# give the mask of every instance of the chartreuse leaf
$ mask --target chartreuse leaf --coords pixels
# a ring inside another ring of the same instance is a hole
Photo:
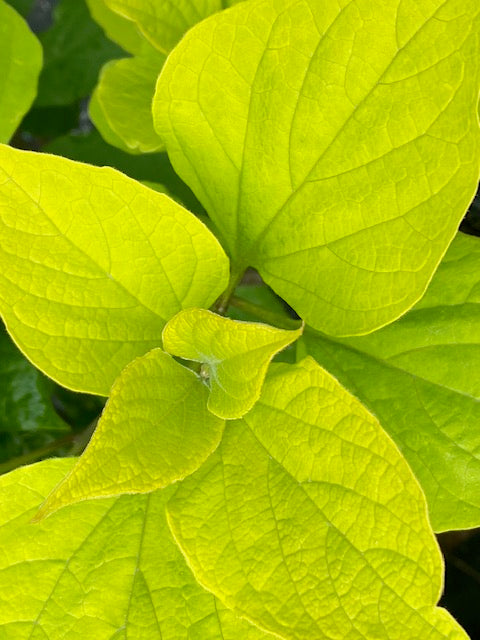
[[[195,373],[179,364],[160,349],[155,349],[127,366],[113,386],[110,397],[90,443],[70,473],[51,494],[37,515],[38,520],[64,506],[90,498],[114,496],[124,493],[144,493],[167,486],[196,470],[219,444],[225,423],[207,410],[208,390]]]
[[[249,411],[259,398],[268,367],[274,355],[299,338],[303,329],[291,331],[275,328],[264,324],[232,320],[203,309],[189,309],[179,313],[166,324],[163,333],[163,344],[165,350],[176,356],[204,364],[210,387],[210,394],[208,400],[208,409],[214,414],[225,419],[239,418]]]
[[[153,119],[179,175],[191,186],[226,239],[235,267],[256,266],[266,282],[312,326],[334,336],[366,333],[397,319],[421,297],[473,196],[478,182],[480,154],[477,108],[479,86],[478,43],[480,8],[477,0],[431,0],[420,9],[411,0],[392,0],[388,2],[311,0],[262,0],[244,3],[209,18],[188,33],[168,59],[158,82]]]
[[[445,610],[434,608],[442,588],[442,560],[427,518],[424,497],[406,462],[373,416],[310,357],[295,365],[272,365],[259,401],[243,419],[228,424],[220,447],[198,471],[183,482],[168,506],[168,519],[176,539],[200,583],[241,615],[283,638],[305,640],[314,638],[403,640],[434,639],[467,639],[463,632]]]
[[[145,57],[138,56],[110,62],[103,67],[98,84],[94,92],[90,106],[90,112],[93,122],[108,141],[110,131],[121,140],[121,148],[125,148],[130,152],[149,153],[162,150],[163,144],[153,126],[151,105],[158,76],[166,57],[157,51],[156,56]],[[106,120],[107,126],[107,132],[103,132]],[[96,118],[100,110],[100,117]]]
[[[12,6],[19,13],[26,18],[30,12],[33,4],[33,0],[8,0],[8,4]]]
[[[139,31],[133,22],[123,17],[109,8],[104,0],[86,0],[87,5],[93,18],[104,30],[108,38],[120,45],[126,51],[132,54],[139,54],[144,53],[148,50],[155,51]]]
[[[20,151],[2,145],[0,152],[0,310],[10,333],[19,347],[40,369],[66,387],[107,396],[113,382],[123,368],[136,357],[161,344],[161,332],[166,321],[184,307],[209,306],[225,288],[228,281],[228,262],[218,242],[201,222],[166,196],[149,189],[112,169],[83,165],[59,157]]]
[[[116,13],[134,22],[140,31],[151,43],[156,49],[166,54],[174,47],[188,29],[208,16],[242,0],[230,0],[226,2],[222,0],[104,0],[105,4]]]
[[[42,49],[37,39],[30,30],[23,18],[11,7],[4,0],[0,0],[0,66],[2,70],[0,77],[0,142],[7,142],[12,136],[24,115],[29,109],[36,95],[38,78],[42,64]]]
[[[423,299],[402,320],[371,335],[334,341],[325,336],[308,333],[304,339],[306,350],[313,356],[371,409],[401,449],[422,485],[427,497],[433,527],[438,531],[480,525],[480,436],[477,426],[480,422],[480,239],[459,234],[450,247]]]
[[[16,471],[0,478],[0,636],[10,640],[53,640],[130,638],[138,640],[267,640],[270,636],[237,617],[197,584],[169,533],[165,520],[165,504],[172,490],[159,491],[146,496],[140,495],[86,502],[69,507],[36,525],[29,522],[43,498],[72,467],[73,460],[48,460]]]

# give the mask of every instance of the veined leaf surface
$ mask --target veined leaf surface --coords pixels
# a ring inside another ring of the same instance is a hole
[[[403,452],[426,493],[431,520],[436,531],[480,526],[480,432],[480,239],[459,233],[452,244],[422,300],[399,321],[371,335],[334,341],[326,336],[307,333],[303,339],[307,352],[330,371],[375,414]]]
[[[124,638],[139,640],[266,640],[270,636],[237,617],[197,584],[171,537],[165,522],[165,502],[171,494],[171,489],[147,495],[125,496],[119,498],[91,501],[69,507],[38,524],[32,524],[30,520],[43,498],[71,468],[74,460],[48,460],[0,477],[0,635],[7,640],[108,640]]]
[[[20,151],[2,145],[0,154],[0,310],[10,333],[19,347],[36,366],[66,387],[107,396],[114,380],[128,362],[161,344],[161,332],[166,321],[184,307],[209,306],[225,288],[228,281],[228,261],[218,242],[203,224],[171,199],[144,186],[112,169],[83,165],[59,157]]]
[[[209,378],[210,394],[208,400],[208,407],[211,412],[224,419],[233,419],[241,417],[251,409],[259,397],[268,367],[274,355],[296,340],[302,334],[302,329],[292,331],[279,329],[260,323],[242,322],[222,317],[210,311],[199,309],[191,309],[180,312],[169,321],[163,330],[163,342],[165,350],[176,356],[202,363],[205,367]]]
[[[108,7],[105,0],[86,0],[90,12],[93,18],[104,30],[108,38],[120,45],[126,51],[132,54],[139,54],[146,53],[147,49],[151,52],[156,50],[152,48],[133,22],[123,17]]]
[[[199,582],[207,587],[228,606],[264,628],[288,640],[336,639],[435,640],[468,638],[446,611],[435,607],[442,589],[442,560],[428,521],[424,496],[408,466],[374,417],[310,357],[295,365],[272,365],[259,401],[242,420],[228,423],[220,447],[195,474],[184,480],[168,506],[168,521]]]
[[[420,6],[409,0],[341,0],[262,0],[244,3],[209,18],[190,31],[171,54],[158,81],[153,119],[179,175],[190,185],[226,239],[235,268],[254,265],[267,283],[312,326],[334,336],[367,333],[398,318],[422,296],[477,188],[480,156],[477,107],[479,87],[478,43],[480,10],[477,0],[430,0]]]
[[[113,386],[112,392],[89,445],[69,474],[50,495],[35,518],[40,519],[67,505],[94,497],[108,497],[128,493],[145,493],[168,486],[196,470],[219,444],[225,423],[207,410],[208,391],[195,373],[179,364],[160,349],[155,349],[127,366]]]
[[[42,47],[22,17],[4,0],[0,0],[0,63],[2,71],[0,75],[0,142],[8,142],[25,114],[29,109],[36,95],[38,78],[42,64]]]

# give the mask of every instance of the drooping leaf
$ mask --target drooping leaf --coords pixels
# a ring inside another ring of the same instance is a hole
[[[181,181],[172,168],[166,153],[133,156],[129,153],[125,153],[105,142],[96,131],[92,131],[87,134],[81,135],[70,135],[57,138],[43,148],[43,151],[75,160],[98,166],[110,166],[119,170],[133,178],[146,182],[161,182],[167,189],[169,194],[188,209],[196,213],[204,213],[204,210],[187,185]]]
[[[153,118],[178,174],[190,185],[226,239],[235,268],[251,265],[258,269],[266,282],[311,325],[331,335],[367,333],[396,319],[422,296],[477,187],[480,157],[477,107],[479,86],[478,41],[480,10],[477,0],[430,0],[420,9],[416,3],[394,0],[388,2],[308,0],[262,0],[244,3],[209,18],[190,31],[171,54],[158,81]]]
[[[166,324],[163,333],[163,344],[165,350],[176,356],[202,363],[209,379],[210,393],[208,400],[208,408],[214,414],[222,418],[231,420],[242,416],[250,410],[259,397],[268,367],[274,355],[296,340],[302,333],[302,329],[292,331],[274,328],[265,324],[238,321],[222,317],[210,311],[202,309],[189,309],[179,313]]]
[[[121,55],[123,50],[106,38],[102,30],[92,19],[84,0],[61,0],[55,10],[55,25],[39,36],[45,52],[45,63],[41,74],[36,104],[40,106],[67,105],[90,94],[96,82],[100,68],[106,61]]]
[[[0,328],[0,463],[22,454],[31,449],[41,447],[69,431],[67,424],[60,418],[53,408],[51,397],[52,390],[47,379],[24,358],[12,342],[2,325]]]
[[[16,150],[2,145],[0,152],[0,310],[10,333],[19,347],[36,366],[63,385],[76,390],[108,395],[111,385],[122,369],[135,358],[161,344],[161,332],[166,321],[184,307],[209,306],[225,288],[228,280],[228,262],[218,242],[202,223],[172,200],[109,168],[98,168],[73,162],[59,157]]]
[[[445,610],[434,608],[442,588],[442,560],[428,522],[423,494],[407,464],[374,418],[310,357],[297,365],[273,364],[259,401],[242,420],[228,424],[220,447],[195,474],[184,480],[168,506],[168,522],[197,579],[232,609],[282,638],[308,640],[313,638],[381,640],[466,639],[466,635]]]
[[[160,349],[155,349],[127,366],[113,386],[110,397],[90,443],[69,474],[50,495],[36,516],[40,519],[67,505],[94,497],[108,497],[128,493],[145,493],[168,486],[195,471],[218,445],[222,435],[224,423],[207,410],[208,390],[195,373],[179,364]]]
[[[104,0],[86,0],[87,5],[93,18],[104,30],[108,38],[119,45],[126,51],[132,54],[141,54],[150,51],[155,51],[137,28],[133,22],[123,17],[109,8]]]
[[[480,526],[480,434],[478,428],[480,417],[480,239],[459,234],[450,247],[423,299],[404,317],[392,325],[370,335],[334,341],[326,336],[307,334],[304,339],[307,352],[313,356],[369,407],[399,446],[422,485],[427,497],[432,524],[437,531]]]
[[[20,469],[0,478],[0,635],[7,640],[70,640],[74,639],[103,640],[130,638],[137,640],[267,640],[270,636],[237,617],[197,584],[171,537],[165,522],[164,508],[171,491],[86,502],[67,508],[38,524],[31,524],[30,520],[43,498],[72,467],[73,459],[48,461]]]
[[[151,106],[157,79],[166,57],[158,52],[156,57],[135,57],[112,61],[103,67],[98,84],[92,98],[90,114],[94,123],[102,134],[106,120],[108,127],[104,136],[106,140],[112,142],[119,138],[121,142],[121,148],[130,152],[150,153],[163,150],[163,143],[154,129]],[[102,116],[97,120],[98,111]],[[114,137],[109,133],[113,131]]]
[[[0,67],[2,71],[0,75],[0,142],[8,142],[15,131],[21,120],[30,107],[36,95],[38,78],[42,64],[42,52],[40,44],[20,15],[3,0],[0,0]]]
[[[156,49],[166,54],[174,47],[188,29],[208,16],[241,0],[236,0],[225,3],[221,0],[104,0],[105,4],[114,12],[134,22],[140,31],[151,43]]]

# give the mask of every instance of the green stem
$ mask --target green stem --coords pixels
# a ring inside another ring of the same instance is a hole
[[[95,428],[97,420],[95,419],[85,430],[80,433],[74,434],[69,434],[35,450],[9,460],[0,464],[0,474],[4,474],[17,468],[34,462],[56,451],[65,447],[72,447],[70,454],[77,455],[82,452],[89,440]]]
[[[216,313],[220,315],[225,315],[231,302],[232,295],[237,287],[240,283],[242,279],[246,269],[245,268],[241,268],[232,270],[228,286],[224,292],[217,300],[214,304],[211,309]]]
[[[272,311],[267,310],[260,306],[245,300],[236,296],[232,296],[229,303],[236,308],[246,312],[254,316],[260,320],[267,323],[281,328],[293,330],[299,329],[302,325],[302,321],[292,319]]]

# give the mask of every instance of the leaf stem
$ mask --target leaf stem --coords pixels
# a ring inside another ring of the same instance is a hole
[[[245,268],[241,268],[232,270],[228,286],[222,295],[217,300],[211,308],[211,310],[220,315],[225,315],[231,302],[232,295],[242,279],[246,270]]]
[[[275,312],[267,310],[262,307],[237,296],[232,296],[230,299],[230,304],[236,308],[246,312],[254,316],[260,320],[267,323],[281,328],[293,330],[299,329],[302,325],[302,321],[292,319]]]

